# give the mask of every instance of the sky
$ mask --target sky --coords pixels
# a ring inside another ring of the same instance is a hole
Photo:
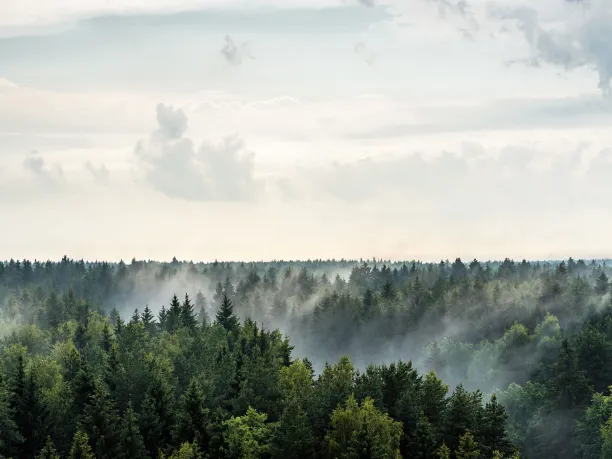
[[[0,259],[118,259],[253,260],[325,258],[464,259],[612,257],[612,96],[612,2],[608,0],[78,0],[2,0],[0,12]]]

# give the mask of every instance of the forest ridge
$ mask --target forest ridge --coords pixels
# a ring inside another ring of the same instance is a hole
[[[127,263],[87,262],[64,257],[60,262],[16,260],[0,263],[1,342],[0,395],[0,458],[400,458],[612,458],[612,327],[611,270],[605,261],[514,262],[444,261],[438,263],[320,260],[256,263],[212,263],[132,261]]]

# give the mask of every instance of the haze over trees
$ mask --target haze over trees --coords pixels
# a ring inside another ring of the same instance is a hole
[[[514,262],[444,261],[437,263],[334,260],[257,263],[212,263],[132,261],[127,263],[86,262],[65,257],[60,262],[14,261],[0,263],[0,355],[0,458],[432,458],[474,459],[529,458],[612,458],[612,318],[611,271],[605,261]]]

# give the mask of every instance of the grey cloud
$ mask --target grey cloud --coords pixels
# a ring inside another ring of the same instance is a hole
[[[89,160],[85,165],[85,166],[93,176],[95,181],[100,184],[105,185],[109,184],[110,178],[110,173],[104,164],[97,167],[92,164]]]
[[[139,161],[139,165],[149,185],[170,197],[178,199],[195,200],[247,201],[256,198],[262,188],[260,183],[254,178],[254,154],[245,150],[243,142],[236,136],[228,137],[218,144],[203,143],[197,150],[190,139],[183,137],[187,119],[182,110],[159,104],[158,109],[158,128],[153,133],[149,142],[140,141],[136,146],[135,154]]]
[[[38,179],[40,184],[50,191],[55,190],[63,184],[64,180],[63,171],[59,164],[52,168],[48,167],[43,157],[39,155],[37,151],[33,151],[23,160],[23,165],[24,169],[30,172],[34,177]]]
[[[227,35],[225,37],[225,44],[222,49],[221,52],[228,63],[232,65],[241,65],[245,59],[254,59],[250,51],[249,47],[247,43],[245,43],[238,45],[235,43],[231,36]]]
[[[532,47],[533,57],[518,61],[530,65],[538,65],[542,62],[561,67],[567,70],[583,67],[591,67],[599,74],[599,89],[606,95],[610,95],[610,85],[612,77],[612,6],[609,2],[602,0],[597,0],[589,3],[583,2],[573,2],[579,4],[580,11],[565,21],[562,28],[557,24],[547,28],[534,7],[524,7],[508,8],[494,7],[491,11],[492,16],[505,21],[513,21],[528,43]]]

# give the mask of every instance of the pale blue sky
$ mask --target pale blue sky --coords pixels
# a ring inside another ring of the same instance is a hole
[[[380,0],[370,9],[357,1],[193,0],[174,1],[100,0],[7,0],[0,5],[0,212],[22,223],[8,228],[0,248],[5,257],[59,257],[65,254],[88,258],[264,258],[381,256],[391,258],[612,256],[612,215],[609,211],[610,165],[612,102],[605,94],[612,69],[612,9],[606,0],[592,0],[590,6],[546,0],[505,1],[473,0],[465,13],[450,0]],[[186,225],[171,225],[178,218],[186,219]],[[188,235],[175,233],[187,225]]]

